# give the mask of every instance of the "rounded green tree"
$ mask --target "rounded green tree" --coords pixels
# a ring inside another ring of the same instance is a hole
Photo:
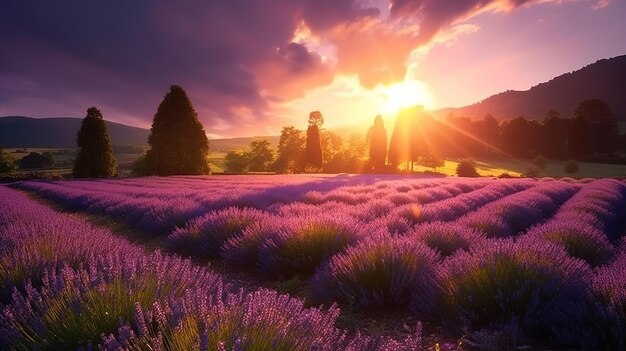
[[[87,115],[83,120],[77,136],[77,144],[80,149],[74,163],[73,172],[74,177],[79,178],[92,178],[111,177],[115,175],[115,161],[107,128],[103,119],[102,114],[96,107],[91,107],[87,109]]]
[[[208,140],[203,127],[198,119],[197,114],[185,92],[180,86],[173,85],[159,106],[157,112],[154,117],[148,142],[151,147],[146,156],[146,174],[163,176],[189,174],[207,174],[209,170],[208,158],[209,148]]]

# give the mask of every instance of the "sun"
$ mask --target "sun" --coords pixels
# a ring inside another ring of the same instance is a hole
[[[382,88],[382,92],[383,98],[379,107],[384,114],[395,115],[399,110],[412,106],[421,105],[428,109],[433,108],[433,101],[432,96],[427,86],[422,82],[414,80],[405,80]]]

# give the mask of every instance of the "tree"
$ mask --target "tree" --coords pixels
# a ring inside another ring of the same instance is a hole
[[[568,136],[568,153],[570,157],[575,158],[589,153],[591,149],[589,143],[589,122],[585,117],[579,116],[574,118],[571,125]]]
[[[433,169],[436,173],[437,169],[437,168],[445,166],[445,160],[436,154],[435,154],[431,152],[424,156],[419,159],[418,164],[422,166],[427,167],[433,168]]]
[[[308,121],[309,125],[315,125],[319,128],[321,129],[323,125],[324,121],[323,114],[319,111],[312,111],[309,116],[309,120]]]
[[[571,123],[572,120],[560,118],[559,113],[551,109],[542,122],[543,152],[547,156],[553,158],[563,158],[567,155],[568,139],[568,135]]]
[[[0,148],[0,173],[5,173],[10,172],[16,169],[17,167],[15,160],[11,157],[8,153],[4,152],[2,148]]]
[[[21,170],[22,169],[50,168],[55,166],[56,162],[53,155],[49,152],[40,153],[36,152],[31,152],[26,156],[22,158],[19,162]]]
[[[587,133],[589,153],[609,153],[613,152],[617,149],[619,140],[619,130],[617,125],[617,121],[614,117],[610,107],[603,100],[597,99],[586,100],[580,103],[574,112],[575,119],[583,118],[589,123]]]
[[[283,127],[279,141],[276,160],[274,164],[274,169],[280,173],[300,173],[303,169],[303,165],[305,144],[305,140],[302,134],[303,132],[292,126],[287,127]]]
[[[457,175],[460,177],[478,177],[479,175],[476,169],[476,164],[474,160],[468,159],[464,159],[466,160],[461,160],[458,164],[456,170]]]
[[[366,163],[364,159],[367,157],[367,143],[364,137],[361,135],[355,133],[350,135],[348,139],[346,147],[343,151],[345,163],[345,171],[352,173],[360,173],[364,171]]]
[[[329,173],[335,173],[333,166],[327,167],[330,163],[336,163],[339,156],[342,152],[343,146],[343,140],[338,134],[331,131],[325,130],[320,131],[321,143],[323,159],[323,168],[324,172]]]
[[[541,125],[535,121],[530,121],[522,117],[518,117],[502,125],[502,130],[501,141],[504,151],[515,157],[529,158],[538,153],[541,146]]]
[[[409,115],[400,113],[398,114],[389,145],[388,154],[389,163],[394,167],[398,167],[400,163],[409,161],[410,155],[410,127],[411,125]]]
[[[375,169],[379,169],[384,167],[387,155],[387,137],[386,130],[384,126],[384,122],[381,115],[377,115],[375,118],[374,124],[371,128],[369,134],[370,147],[369,152],[370,160],[372,164]]]
[[[274,160],[274,153],[271,147],[271,143],[266,139],[258,139],[254,140],[250,143],[249,160],[249,170],[256,172],[265,172],[270,171],[272,164]]]
[[[83,120],[77,136],[77,144],[80,149],[74,163],[73,172],[74,177],[79,178],[92,178],[111,177],[115,175],[115,161],[107,128],[101,113],[96,107],[91,107],[87,109],[87,115]]]
[[[308,126],[307,133],[305,152],[305,158],[306,164],[318,169],[322,167],[322,161],[323,157],[321,147],[320,132],[318,126],[315,124],[313,124]]]
[[[239,173],[245,173],[249,169],[250,163],[250,154],[244,150],[238,149],[232,149],[225,155],[225,167],[228,172]]]
[[[172,85],[159,106],[154,117],[148,142],[150,146],[146,156],[146,169],[148,174],[164,176],[186,174],[207,174],[209,170],[208,156],[209,150],[209,143],[202,124],[197,118],[197,114],[185,92],[180,86]]]

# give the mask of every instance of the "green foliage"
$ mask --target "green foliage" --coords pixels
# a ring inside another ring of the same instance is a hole
[[[326,167],[336,156],[342,152],[343,148],[343,141],[341,137],[337,134],[333,132],[326,130],[322,130],[320,134],[321,139],[320,141],[322,152],[323,157],[324,169],[326,172]]]
[[[596,153],[612,153],[619,147],[619,131],[616,120],[609,106],[603,100],[595,99],[582,101],[576,109],[574,113],[574,119],[572,127],[570,131],[570,139],[569,146],[570,156],[578,156]]]
[[[147,174],[146,154],[143,154],[133,162],[132,167],[132,174],[135,176],[141,176]]]
[[[115,175],[115,162],[113,155],[110,138],[101,113],[96,107],[90,107],[87,111],[87,115],[83,120],[77,136],[77,144],[80,149],[76,158],[73,170],[74,177],[81,178],[87,177],[91,178],[110,177]]]
[[[12,171],[16,169],[17,165],[14,159],[7,153],[5,153],[0,147],[0,173],[7,173]]]
[[[146,152],[145,148],[141,146],[127,145],[113,145],[112,148],[113,152],[117,154],[143,154]]]
[[[208,161],[209,145],[203,126],[197,118],[197,114],[185,92],[180,86],[173,85],[159,106],[152,123],[151,133],[148,140],[151,148],[147,153],[146,158],[147,173],[151,175],[159,175],[164,176],[182,174],[209,174],[209,165]]]
[[[283,127],[279,141],[278,148],[278,154],[274,166],[275,170],[280,173],[301,173],[303,169],[303,159],[305,144],[305,139],[300,130],[292,126],[287,127]]]
[[[377,115],[375,119],[374,124],[371,128],[369,132],[369,137],[370,147],[369,152],[370,160],[372,164],[375,169],[379,169],[385,166],[385,163],[387,155],[387,135],[383,120],[381,115]]]
[[[540,151],[541,145],[542,126],[536,121],[532,120],[528,120],[523,117],[519,117],[503,124],[501,140],[504,151],[513,156],[527,158],[536,154]]]
[[[314,125],[321,129],[323,125],[324,121],[323,114],[319,111],[312,111],[309,116],[309,118],[308,122],[310,126]]]
[[[225,155],[225,167],[228,172],[237,173],[243,173],[247,172],[250,166],[251,160],[250,153],[240,149],[232,149]]]
[[[568,174],[573,174],[579,171],[579,167],[578,163],[574,160],[570,160],[564,164],[564,171]]]
[[[35,152],[31,152],[26,156],[22,158],[19,162],[21,170],[22,169],[50,168],[55,166],[56,163],[54,157],[51,153],[47,152],[41,153]]]
[[[266,139],[258,139],[254,140],[250,143],[249,160],[250,158],[249,167],[249,171],[260,172],[267,172],[271,170],[271,167],[274,160],[274,153],[271,146],[270,142]]]
[[[464,159],[459,162],[456,169],[456,172],[459,177],[478,177],[479,175],[476,169],[476,163],[474,160],[468,159]]]
[[[427,167],[433,168],[436,173],[437,168],[445,166],[445,160],[439,156],[433,153],[429,153],[419,159],[418,164],[422,166]]]
[[[568,134],[571,124],[571,120],[560,118],[558,112],[554,111],[549,111],[542,124],[543,150],[546,156],[553,158],[563,158],[567,156],[568,140]]]
[[[320,135],[319,126],[313,124],[308,127],[307,132],[307,136],[305,150],[305,157],[306,165],[310,165],[316,169],[322,168],[322,161],[323,157],[322,153]]]

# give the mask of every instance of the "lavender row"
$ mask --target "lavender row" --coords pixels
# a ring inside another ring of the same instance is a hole
[[[616,181],[608,180],[600,180],[589,184],[561,206],[552,219],[545,223],[530,229],[526,235],[537,240],[552,242],[566,249],[571,256],[582,259],[592,266],[599,266],[612,260],[618,249],[611,242],[616,242],[623,227],[623,219],[626,215],[626,186]]]
[[[0,188],[0,219],[4,225],[1,237],[0,270],[4,287],[13,286],[11,296],[0,304],[0,349],[22,350],[43,349],[87,349],[126,350],[160,349],[181,350],[251,349],[266,350],[282,349],[323,350],[410,350],[420,348],[419,330],[402,342],[378,337],[353,336],[333,327],[340,310],[334,307],[326,311],[304,307],[301,301],[264,290],[251,293],[233,291],[216,275],[185,260],[156,253],[149,254],[104,230],[96,229],[78,220],[55,212],[11,190]],[[12,274],[18,270],[26,279],[15,280]]]
[[[581,185],[558,181],[542,182],[527,190],[510,195],[489,203],[476,211],[471,212],[456,221],[460,224],[481,231],[488,237],[506,237],[518,234],[530,227],[546,220],[552,216],[564,202],[580,190]]]
[[[217,181],[219,188],[207,187],[214,183],[201,179],[202,188],[183,189],[190,180],[176,178],[165,181],[158,178],[149,178],[145,180],[74,181],[70,182],[28,182],[17,185],[21,188],[34,192],[40,196],[61,204],[69,209],[95,214],[102,214],[123,221],[140,230],[157,235],[169,232],[177,226],[181,226],[191,219],[212,210],[233,206],[244,207],[265,208],[277,202],[286,202],[303,197],[313,189],[326,189],[347,183],[372,181],[367,178],[342,181],[328,184],[312,181],[308,178],[302,178],[292,184],[278,180],[278,184],[270,188],[267,181],[257,183],[255,188],[239,188],[239,182],[230,178],[223,181]],[[421,186],[435,186],[440,183],[427,181],[412,182]],[[151,193],[144,188],[149,185],[155,192]]]

